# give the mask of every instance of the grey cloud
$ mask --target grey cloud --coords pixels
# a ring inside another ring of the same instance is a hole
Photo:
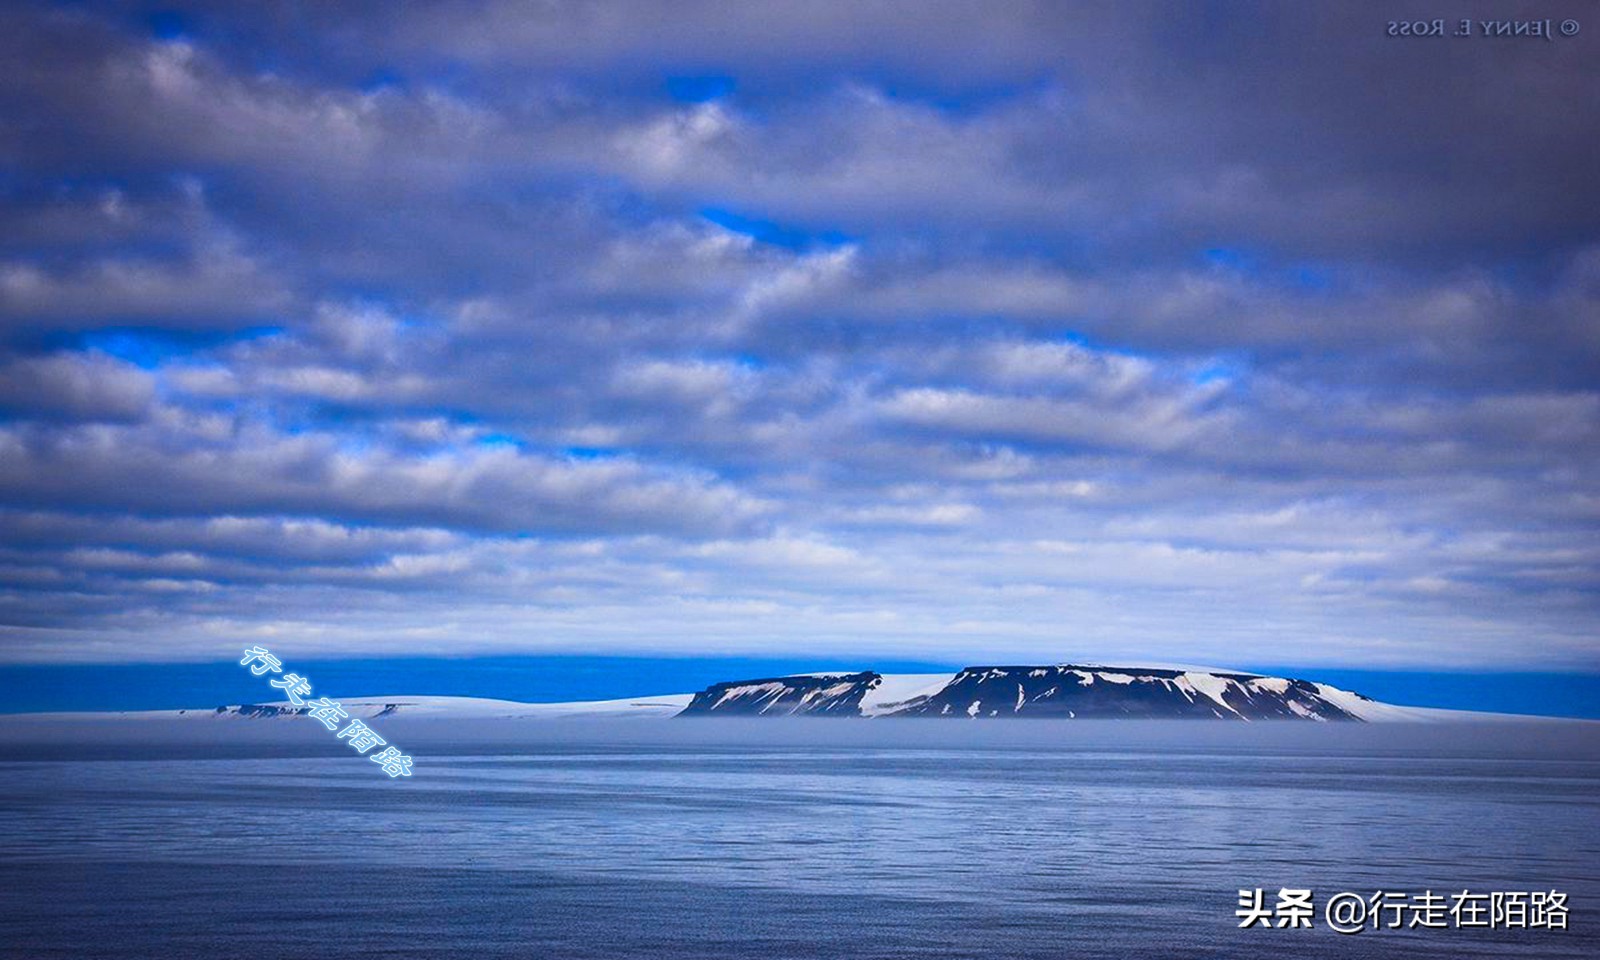
[[[995,657],[1132,655],[1173,660],[1595,665],[1594,447],[1600,442],[1600,246],[1587,144],[1600,137],[1583,44],[1421,45],[1381,36],[1399,10],[1133,4],[1091,11],[1028,3],[947,3],[908,17],[902,4],[799,4],[527,4],[182,6],[184,38],[153,39],[139,10],[93,4],[19,11],[0,66],[0,405],[0,659],[195,657],[248,637],[293,638],[318,651],[476,652],[539,649]],[[674,100],[663,78],[727,74],[735,88],[702,104]]]
[[[349,450],[333,435],[278,436],[255,426],[240,430],[216,417],[178,423],[137,427],[79,427],[56,431],[0,429],[0,447],[6,454],[0,473],[0,491],[10,500],[49,506],[158,512],[167,515],[290,513],[315,516],[325,512],[377,523],[439,525],[500,532],[659,529],[676,532],[737,530],[759,518],[763,505],[725,485],[654,471],[631,461],[563,462],[498,448],[438,452],[418,458],[378,449]]]
[[[380,528],[342,525],[315,518],[217,516],[213,517],[150,519],[127,515],[109,517],[33,511],[0,513],[0,530],[7,545],[18,551],[46,550],[56,545],[87,545],[152,554],[203,551],[206,555],[240,559],[268,565],[330,565],[375,563],[394,553],[423,553],[456,550],[469,541],[465,535],[437,528]]]
[[[10,238],[11,256],[0,255],[0,309],[8,317],[4,332],[19,337],[121,326],[150,326],[178,332],[228,331],[277,320],[296,300],[285,277],[212,213],[200,184],[187,179],[174,190],[135,200],[114,189],[94,197],[32,205],[15,216],[19,232]]]
[[[156,394],[154,376],[132,365],[102,355],[54,354],[35,357],[17,357],[0,363],[0,409],[13,415],[45,420],[58,419],[69,421],[128,421],[140,419],[152,408]]]
[[[761,15],[743,26],[726,11],[673,14],[670,25],[644,30],[660,16],[647,7],[620,5],[592,15],[564,7],[534,13],[519,5],[465,16],[386,18],[364,47],[380,50],[388,38],[411,56],[425,55],[402,38],[427,36],[433,50],[461,41],[463,53],[516,50],[524,37],[549,68],[564,61],[539,38],[559,38],[604,69],[696,35],[761,74],[803,70],[822,80],[822,97],[757,98],[764,120],[742,122],[737,107],[697,106],[651,116],[636,106],[609,115],[592,100],[573,111],[547,86],[512,80],[546,108],[533,110],[484,90],[453,98],[425,86],[365,93],[320,89],[302,77],[240,78],[186,45],[104,44],[87,54],[157,106],[112,114],[127,137],[171,163],[228,163],[247,176],[292,170],[309,181],[340,176],[347,190],[403,192],[506,171],[599,170],[686,189],[825,227],[880,227],[886,222],[1096,235],[1099,242],[1276,244],[1297,247],[1301,256],[1369,258],[1383,248],[1413,256],[1477,241],[1506,250],[1530,229],[1558,235],[1567,247],[1594,234],[1581,212],[1595,182],[1568,159],[1600,120],[1546,93],[1580,83],[1588,68],[1576,45],[1516,54],[1504,45],[1469,58],[1415,44],[1402,48],[1354,11],[1297,15],[1278,7],[1243,4],[1231,9],[1256,27],[1247,33],[1221,32],[1191,15],[1150,7],[1093,15],[1023,4],[1003,13],[951,6],[926,22],[909,23],[896,9],[823,6]],[[905,50],[932,80],[959,78],[961,63],[986,63],[999,78],[1052,77],[1042,93],[1024,92],[967,115],[877,94],[873,82],[833,60],[882,30],[917,38],[917,43],[873,45],[868,64],[884,65],[888,50]],[[798,25],[778,56],[756,57],[775,19]],[[82,86],[41,68],[24,89],[47,96]],[[1308,30],[1330,40],[1310,56],[1300,39]],[[569,38],[600,30],[605,38],[575,49]],[[963,54],[931,60],[928,52],[958,42]],[[95,108],[102,97],[86,91],[75,104]],[[1372,75],[1420,80],[1373,85]],[[1226,55],[1234,69],[1209,69]],[[1452,177],[1435,173],[1448,156]],[[1486,125],[1508,135],[1477,136]]]
[[[58,329],[155,323],[168,328],[189,329],[230,328],[271,319],[291,301],[288,294],[251,258],[225,246],[198,251],[194,257],[175,262],[119,259],[102,260],[61,274],[18,262],[0,266],[0,308],[19,321]]]

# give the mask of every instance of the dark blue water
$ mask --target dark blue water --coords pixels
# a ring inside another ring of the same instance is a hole
[[[1600,749],[1592,725],[1460,729],[1243,725],[1013,723],[1009,724],[809,722],[730,726],[673,722],[609,728],[525,724],[512,731],[392,722],[384,732],[418,758],[415,778],[392,783],[372,765],[316,736],[316,724],[276,727],[293,737],[238,737],[227,728],[202,744],[132,735],[3,743],[0,755],[0,956],[33,958],[392,957],[667,958],[1600,957]],[[1322,925],[1310,930],[1237,929],[1238,889],[1285,886],[1337,891],[1561,890],[1571,897],[1568,931],[1387,930],[1340,937]]]

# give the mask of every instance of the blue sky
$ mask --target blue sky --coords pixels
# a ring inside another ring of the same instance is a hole
[[[962,663],[1124,659],[1420,673],[1599,674],[1600,190],[1589,147],[1600,140],[1596,61],[1581,44],[1398,44],[1365,12],[1226,3],[1191,12],[1142,3],[1089,13],[1036,4],[946,4],[913,19],[892,3],[434,5],[393,9],[90,3],[20,4],[0,52],[0,666],[209,663],[250,642],[306,660],[573,655],[701,662]]]

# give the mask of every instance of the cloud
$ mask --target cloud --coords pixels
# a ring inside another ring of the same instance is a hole
[[[172,516],[253,515],[343,516],[366,523],[441,525],[459,529],[508,533],[650,530],[724,532],[748,527],[763,512],[761,503],[726,485],[650,468],[632,460],[582,461],[535,456],[498,446],[405,453],[374,446],[354,446],[338,435],[324,433],[281,434],[216,416],[197,418],[170,412],[139,426],[81,425],[68,428],[1,428],[0,494],[10,501],[81,510],[116,510]]]
[[[244,321],[271,319],[275,309],[288,304],[288,293],[272,283],[252,259],[226,247],[213,247],[176,263],[106,258],[75,270],[52,273],[32,265],[14,263],[0,268],[0,307],[19,321],[78,327],[138,325],[156,321],[168,326],[175,320],[184,326],[232,326]]]
[[[0,309],[8,317],[3,335],[24,342],[62,333],[130,326],[153,327],[184,334],[229,332],[276,321],[296,300],[286,280],[210,210],[200,184],[184,179],[176,188],[133,199],[118,189],[42,202],[36,197],[20,197],[20,232],[0,255]]]
[[[111,422],[139,420],[149,413],[155,401],[155,377],[131,364],[98,354],[63,353],[44,356],[13,358],[0,364],[0,409],[13,415],[40,420],[60,420],[70,422],[103,421]]]
[[[1085,656],[1221,662],[1594,667],[1600,497],[1588,454],[1600,441],[1600,243],[1591,220],[1598,188],[1583,147],[1600,136],[1582,44],[1397,45],[1363,12],[1247,4],[1207,14],[1136,3],[1088,13],[1029,3],[953,3],[908,18],[900,4],[834,3],[442,5],[395,10],[181,5],[182,36],[152,37],[139,9],[96,4],[22,10],[0,49],[0,459],[0,660],[206,659],[250,637],[321,653],[549,650],[1043,660]],[[662,78],[714,77],[699,97]]]

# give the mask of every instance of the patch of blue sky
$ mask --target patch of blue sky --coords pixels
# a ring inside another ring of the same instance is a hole
[[[1055,338],[1062,342],[1087,349],[1099,351],[1105,351],[1110,349],[1090,338],[1085,332],[1077,330],[1065,330],[1057,333]]]
[[[674,100],[684,103],[703,103],[721,99],[731,95],[737,86],[733,77],[723,75],[707,74],[701,75],[671,76],[666,79],[664,85],[669,96]]]
[[[480,435],[473,440],[474,444],[480,448],[497,449],[512,449],[520,451],[526,448],[524,441],[512,434],[500,432],[493,432]]]
[[[226,334],[208,333],[178,333],[138,327],[118,327],[72,334],[53,346],[97,352],[125,361],[146,370],[153,370],[170,363],[183,361],[212,349],[221,343],[265,338],[283,333],[282,327],[253,327],[245,331]]]
[[[164,9],[152,12],[145,18],[147,26],[152,36],[159,40],[168,42],[183,40],[193,33],[193,24],[189,17],[179,11]]]
[[[292,418],[281,415],[264,415],[264,418],[270,422],[274,431],[285,436],[304,436],[324,432],[325,427],[302,418]],[[227,403],[224,408],[232,410],[239,408],[237,403]],[[353,448],[343,448],[349,450]]]
[[[625,454],[613,448],[582,446],[567,446],[560,449],[562,454],[571,459],[587,461],[593,461],[617,458]]]
[[[784,225],[764,218],[744,215],[719,207],[703,207],[697,212],[701,218],[723,229],[749,237],[760,243],[796,251],[842,246],[853,241],[850,236],[838,230],[813,230],[790,225]]]
[[[368,94],[378,93],[387,90],[404,90],[407,85],[405,77],[395,70],[388,68],[377,68],[360,81],[357,88],[362,92]]]

